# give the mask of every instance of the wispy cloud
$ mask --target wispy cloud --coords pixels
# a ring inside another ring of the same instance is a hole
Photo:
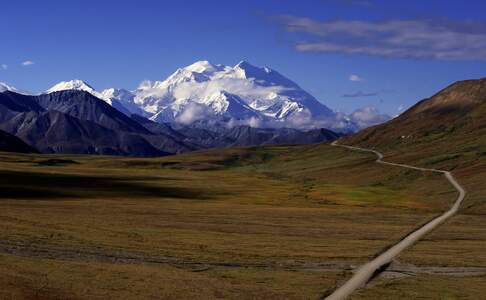
[[[30,60],[25,60],[27,61],[24,61],[20,64],[23,66],[30,66],[35,64],[34,62]]]
[[[363,77],[362,79],[359,75],[353,74],[349,76],[349,80],[352,81],[356,82],[363,81]]]
[[[3,70],[7,70],[8,69],[8,65],[6,64],[0,64],[0,69]]]
[[[357,91],[359,92],[343,94],[342,97],[349,98],[369,97],[376,96],[380,94],[379,92],[367,92]]]
[[[287,32],[300,33],[293,42],[295,50],[303,52],[339,53],[368,55],[395,58],[431,59],[452,60],[486,60],[486,22],[472,21],[454,21],[446,19],[422,19],[373,21],[347,20],[337,20],[321,21],[310,18],[287,15],[282,15],[275,18]]]

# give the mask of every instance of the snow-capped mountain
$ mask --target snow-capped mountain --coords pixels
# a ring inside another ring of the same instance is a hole
[[[119,110],[128,115],[137,114],[143,116],[151,116],[144,111],[141,107],[134,103],[134,99],[135,95],[131,92],[125,89],[108,88],[102,91],[100,98]]]
[[[64,81],[60,82],[53,86],[45,92],[47,94],[60,91],[71,90],[79,90],[88,92],[97,97],[100,98],[103,96],[99,93],[93,88],[90,85],[83,81],[78,79],[73,80],[69,81]]]
[[[21,94],[28,95],[31,93],[24,91],[22,91],[13,86],[3,82],[0,82],[0,92],[4,92],[9,91]]]
[[[16,92],[17,90],[16,88],[5,83],[1,82],[0,83],[0,92],[11,91]]]
[[[206,61],[199,61],[178,70],[162,81],[143,81],[135,91],[111,88],[98,92],[83,80],[76,80],[60,82],[45,92],[50,93],[65,90],[80,90],[90,93],[106,102],[127,115],[135,114],[143,116],[160,123],[175,123],[188,124],[207,121],[237,125],[249,125],[255,127],[327,128],[338,131],[353,131],[362,126],[356,122],[362,114],[356,114],[354,118],[333,111],[317,100],[294,82],[269,67],[257,67],[243,61],[234,66],[216,65]]]
[[[298,85],[277,72],[267,67],[255,67],[247,62],[243,61],[234,66],[214,65],[207,61],[199,61],[191,65],[177,70],[164,81],[144,82],[134,92],[134,103],[138,104],[143,110],[152,115],[151,119],[160,122],[185,122],[211,116],[227,119],[247,120],[253,118],[257,118],[266,123],[275,125],[282,124],[288,121],[298,122],[302,119],[331,119],[335,117],[334,112],[316,100],[313,96],[301,89]]]
[[[43,93],[48,94],[61,91],[72,90],[78,90],[87,92],[98,98],[103,100],[115,108],[127,115],[131,115],[132,113],[136,113],[142,115],[146,115],[141,108],[133,103],[133,94],[127,90],[110,88],[105,90],[101,92],[96,91],[93,87],[84,81],[77,79],[69,81],[63,81],[55,85]]]

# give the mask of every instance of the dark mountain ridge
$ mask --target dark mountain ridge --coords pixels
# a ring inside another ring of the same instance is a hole
[[[46,110],[54,110],[68,114],[79,119],[93,122],[110,129],[145,134],[153,134],[134,120],[111,106],[105,102],[99,99],[87,92],[76,90],[67,90],[34,96],[33,100]]]
[[[97,154],[139,156],[155,156],[186,152],[194,150],[221,147],[275,144],[297,144],[322,142],[337,138],[336,134],[325,129],[305,132],[294,129],[274,129],[254,128],[247,126],[237,126],[229,128],[218,124],[200,126],[196,124],[174,128],[167,124],[156,123],[138,115],[127,116],[100,99],[87,92],[78,90],[67,90],[33,96],[23,95],[8,91],[0,94],[0,128],[16,136],[45,153]]]
[[[23,141],[19,138],[4,131],[0,130],[0,151],[5,152],[29,153],[38,153],[38,150],[30,146]]]

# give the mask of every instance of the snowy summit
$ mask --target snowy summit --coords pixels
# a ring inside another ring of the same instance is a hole
[[[44,93],[48,93],[47,94],[60,91],[69,90],[80,90],[88,92],[94,94],[99,94],[90,85],[83,81],[78,79],[74,79],[76,80],[67,81],[63,81],[53,86]]]
[[[2,93],[8,91],[17,93],[26,95],[30,95],[30,93],[29,92],[20,90],[13,86],[9,84],[2,82],[0,82],[0,93]]]
[[[294,82],[269,67],[257,67],[245,61],[240,62],[234,66],[215,64],[202,60],[177,70],[164,80],[158,81],[143,81],[135,91],[111,88],[98,92],[83,80],[62,81],[45,92],[50,93],[65,90],[80,90],[88,92],[104,101],[126,114],[138,114],[157,122],[190,124],[194,122],[207,120],[260,127],[283,127],[304,128],[323,127],[340,131],[351,131],[361,127],[364,123],[349,117],[331,110]]]

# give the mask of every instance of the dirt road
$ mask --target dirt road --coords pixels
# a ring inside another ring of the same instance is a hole
[[[392,163],[383,161],[383,154],[374,150],[343,145],[339,145],[336,141],[331,144],[334,146],[343,147],[351,150],[369,152],[374,153],[378,157],[376,163],[428,172],[435,172],[444,174],[447,179],[459,193],[457,199],[451,208],[442,214],[411,233],[403,239],[375,258],[371,261],[362,266],[354,273],[352,277],[325,299],[334,300],[347,298],[356,290],[365,286],[370,279],[381,270],[389,265],[394,258],[407,248],[411,246],[428,233],[437,227],[457,212],[466,195],[464,188],[458,183],[450,172],[442,170],[422,168],[403,164]]]

